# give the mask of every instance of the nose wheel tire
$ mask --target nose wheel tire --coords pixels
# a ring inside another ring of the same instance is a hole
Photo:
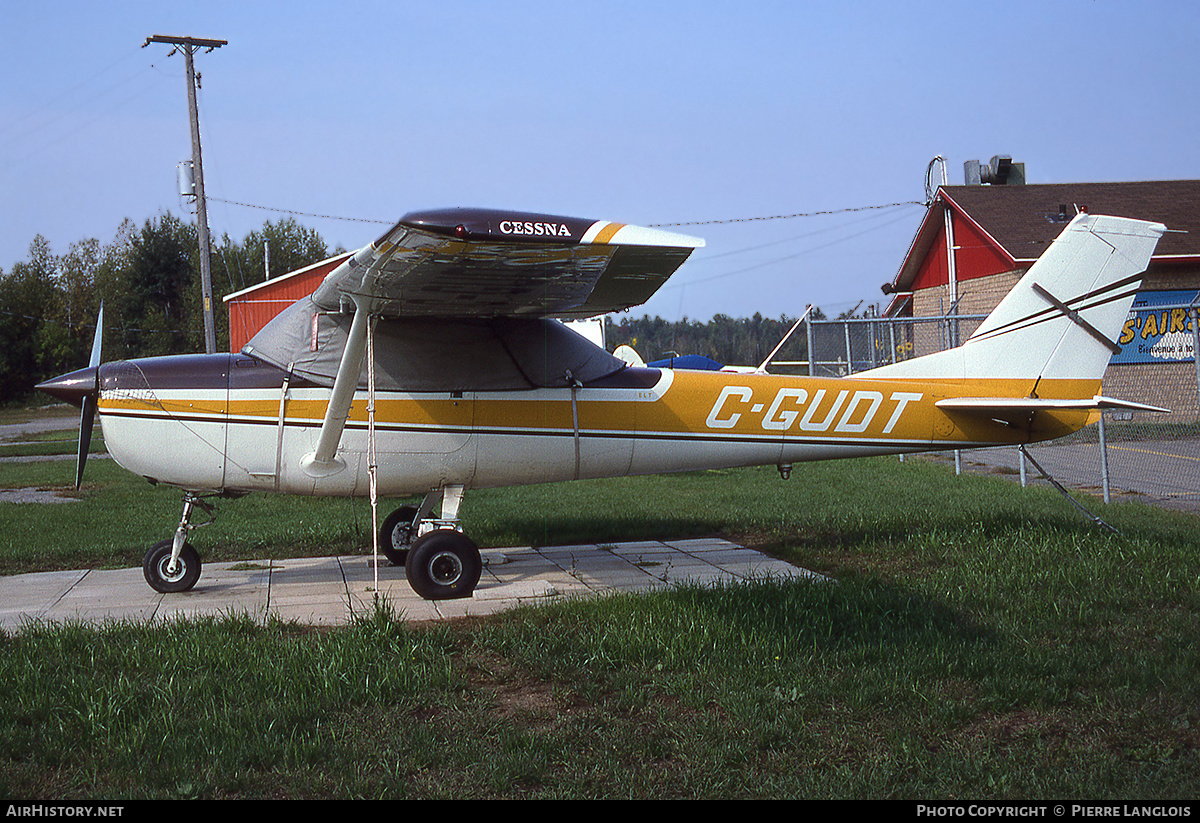
[[[175,568],[171,568],[171,558],[174,539],[167,539],[153,545],[147,552],[143,560],[143,571],[146,580],[154,590],[164,593],[175,593],[188,591],[193,588],[200,576],[201,570],[201,563],[198,553],[192,545],[185,542],[183,546]]]
[[[460,532],[452,529],[438,529],[419,537],[411,546],[405,563],[406,575],[410,585],[417,594],[428,600],[452,599],[470,597],[479,580],[482,569],[482,560],[476,544]]]

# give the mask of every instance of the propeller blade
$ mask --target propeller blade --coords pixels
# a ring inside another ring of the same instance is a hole
[[[82,482],[84,468],[90,447],[97,400],[95,394],[89,394],[83,398],[80,422],[80,431],[78,449],[76,479],[75,488],[80,489]]]
[[[94,367],[100,365],[101,355],[103,320],[104,308],[102,300],[99,308],[97,324],[90,356],[89,366]]]
[[[81,406],[80,428],[77,459],[76,490],[81,487],[84,470],[91,442],[94,420],[97,406],[99,386],[98,369],[101,357],[103,322],[103,301],[101,303],[89,361],[89,367],[95,375],[95,384],[92,391],[83,396]]]

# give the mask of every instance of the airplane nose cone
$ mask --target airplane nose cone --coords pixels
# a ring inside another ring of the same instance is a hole
[[[91,366],[52,379],[39,384],[35,388],[76,406],[82,406],[85,397],[98,394],[98,375],[99,367]]]

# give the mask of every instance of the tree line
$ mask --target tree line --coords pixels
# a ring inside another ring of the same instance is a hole
[[[605,342],[610,351],[621,345],[631,346],[646,363],[683,355],[703,355],[723,365],[759,366],[790,332],[798,319],[784,315],[778,318],[766,318],[758,313],[749,318],[735,318],[719,313],[707,321],[690,320],[670,321],[646,315],[640,317],[622,316],[617,321],[610,316],[606,319]],[[774,356],[773,362],[790,361],[807,361],[808,342],[805,327],[800,326]],[[823,319],[824,315],[817,308],[812,311],[813,319]]]
[[[107,361],[205,350],[197,227],[167,212],[138,225],[126,219],[108,244],[89,237],[57,254],[40,234],[31,242],[27,259],[15,263],[10,271],[0,270],[0,405],[31,401],[37,382],[87,366],[101,301],[104,305],[103,360]],[[724,364],[759,365],[791,329],[795,318],[733,318],[719,313],[707,322],[626,316],[606,320],[606,343],[610,351],[621,345],[631,345],[647,362],[675,355],[700,354]],[[238,242],[226,235],[213,242],[210,264],[218,345],[228,345],[228,317],[221,300],[224,296],[264,281],[268,276],[279,276],[343,252],[329,249],[317,231],[290,219],[268,222]],[[807,338],[801,327],[776,356],[776,361],[807,359]]]
[[[57,254],[40,234],[31,242],[27,258],[0,272],[0,405],[30,400],[37,382],[87,365],[101,301],[105,311],[103,359],[107,361],[205,350],[197,227],[167,212],[138,226],[131,220],[125,220],[109,243],[90,237]],[[226,235],[211,244],[213,307],[218,341],[228,340],[228,316],[222,309],[222,297],[267,279],[266,258],[273,277],[333,256],[318,233],[289,218],[275,222],[269,221],[239,242]]]

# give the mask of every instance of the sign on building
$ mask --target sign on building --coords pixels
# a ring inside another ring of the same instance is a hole
[[[1117,343],[1122,350],[1109,361],[1114,364],[1143,364],[1169,362],[1194,361],[1194,322],[1189,316],[1188,308],[1200,295],[1196,290],[1144,291],[1137,295]]]

